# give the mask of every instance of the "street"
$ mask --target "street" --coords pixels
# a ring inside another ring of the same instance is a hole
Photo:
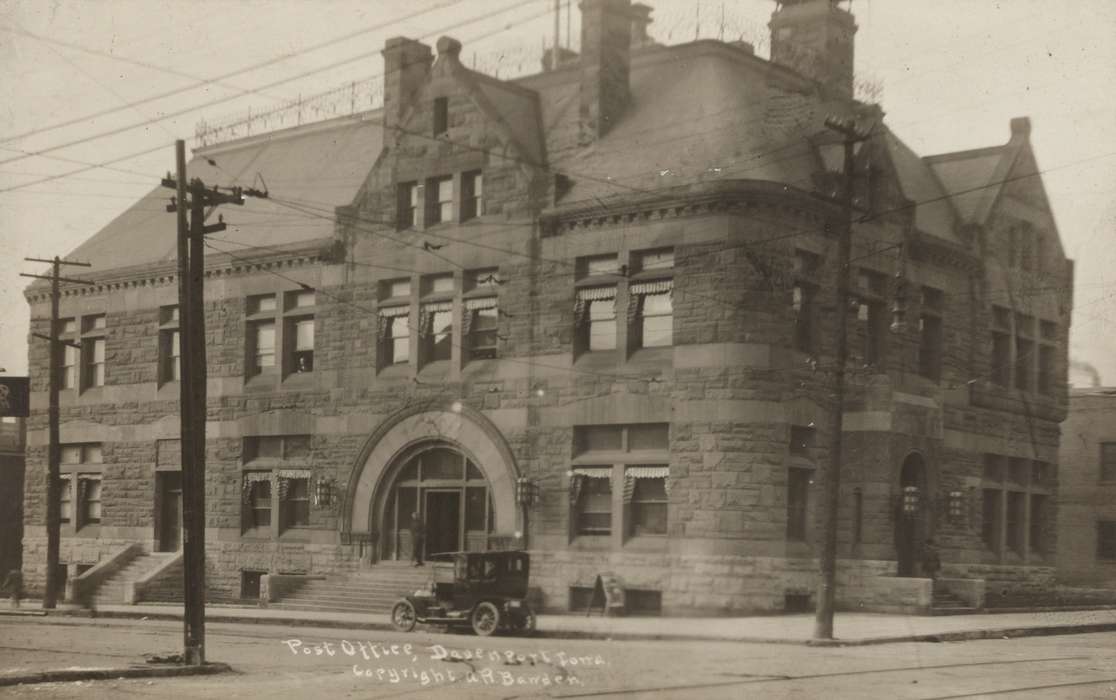
[[[0,688],[0,697],[153,697],[202,698],[400,697],[437,698],[609,697],[654,698],[955,698],[993,696],[1000,698],[1116,698],[1116,633],[1039,637],[954,643],[908,643],[839,648],[812,648],[799,645],[714,642],[649,642],[478,637],[425,631],[403,634],[260,625],[209,624],[207,659],[231,664],[235,673],[208,677],[57,683]],[[182,624],[158,621],[1,618],[0,627],[0,674],[60,668],[123,666],[142,661],[142,654],[167,654],[181,651]]]

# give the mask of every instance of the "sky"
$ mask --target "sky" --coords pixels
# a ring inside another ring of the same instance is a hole
[[[452,35],[464,44],[463,60],[500,77],[535,72],[543,44],[553,41],[553,0],[191,0],[0,0],[0,263],[0,366],[9,376],[27,373],[28,308],[22,294],[29,281],[20,272],[42,273],[43,266],[22,259],[67,254],[149,190],[173,167],[173,140],[183,137],[191,147],[197,122],[215,123],[293,103],[334,87],[361,85],[383,71],[381,51],[386,38],[403,35],[433,44],[440,35]],[[1116,123],[1116,1],[1093,0],[1053,3],[1046,0],[853,0],[851,8],[857,18],[856,69],[859,77],[878,87],[889,125],[921,156],[1006,143],[1011,117],[1030,116],[1034,148],[1066,252],[1076,263],[1070,358],[1095,365],[1107,386],[1116,385]],[[750,39],[761,56],[767,56],[767,22],[775,4],[769,0],[644,0],[653,7],[651,35],[662,43],[681,43],[698,38]],[[560,15],[561,42],[578,49],[579,12]]]

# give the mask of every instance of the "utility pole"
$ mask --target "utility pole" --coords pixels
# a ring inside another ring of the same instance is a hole
[[[166,210],[177,214],[177,234],[180,340],[180,440],[183,496],[184,660],[187,665],[205,664],[205,471],[207,376],[205,344],[204,292],[204,236],[227,229],[223,221],[212,225],[205,225],[205,209],[223,204],[243,204],[245,195],[267,198],[267,193],[252,189],[232,188],[230,192],[221,192],[216,186],[209,190],[199,178],[187,183],[184,140],[177,140],[175,146],[176,178],[166,177],[161,184],[176,191],[176,196]]]
[[[831,416],[831,429],[832,433],[828,466],[824,482],[824,523],[817,598],[814,640],[832,640],[833,636],[836,583],[838,514],[840,499],[840,473],[843,461],[842,450],[843,408],[845,389],[845,367],[848,357],[848,323],[851,238],[854,208],[855,144],[871,137],[858,131],[854,122],[830,116],[824,121],[828,128],[844,136],[843,184],[840,193],[840,203],[844,211],[838,243],[837,318],[837,334],[836,365],[834,375],[834,398]]]
[[[52,265],[50,277],[21,272],[21,276],[49,280],[51,284],[51,314],[49,335],[33,333],[35,337],[49,341],[48,413],[47,502],[46,506],[47,554],[45,588],[42,604],[43,609],[55,609],[57,602],[58,579],[57,574],[60,549],[60,483],[59,388],[58,384],[62,361],[62,343],[80,349],[81,346],[69,341],[60,341],[58,337],[60,282],[90,285],[95,283],[85,280],[60,277],[60,266],[65,265],[84,267],[91,267],[90,263],[63,260],[56,255],[53,259],[25,258],[24,261],[46,263]],[[74,499],[73,508],[80,506]]]

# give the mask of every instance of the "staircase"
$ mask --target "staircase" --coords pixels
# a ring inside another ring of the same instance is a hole
[[[269,606],[273,609],[334,612],[373,613],[388,613],[395,601],[430,582],[432,575],[430,565],[415,567],[408,562],[382,562],[369,569],[345,578],[308,581],[304,586]]]
[[[940,584],[933,586],[933,591],[930,612],[931,615],[950,615],[969,614],[977,612],[976,608],[972,607],[965,601],[952,594],[949,590]]]
[[[129,564],[106,580],[99,586],[93,598],[96,605],[124,605],[124,583],[142,578],[177,554],[173,552],[167,553],[153,553],[140,556],[132,560]]]

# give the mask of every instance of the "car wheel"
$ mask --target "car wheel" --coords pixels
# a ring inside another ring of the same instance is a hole
[[[472,615],[472,626],[475,633],[479,636],[489,636],[495,633],[499,627],[500,619],[500,615],[499,611],[495,605],[486,601],[477,604]]]
[[[406,600],[401,600],[394,605],[391,615],[391,620],[394,627],[398,630],[404,632],[409,632],[413,630],[416,624],[416,613],[412,604]]]

